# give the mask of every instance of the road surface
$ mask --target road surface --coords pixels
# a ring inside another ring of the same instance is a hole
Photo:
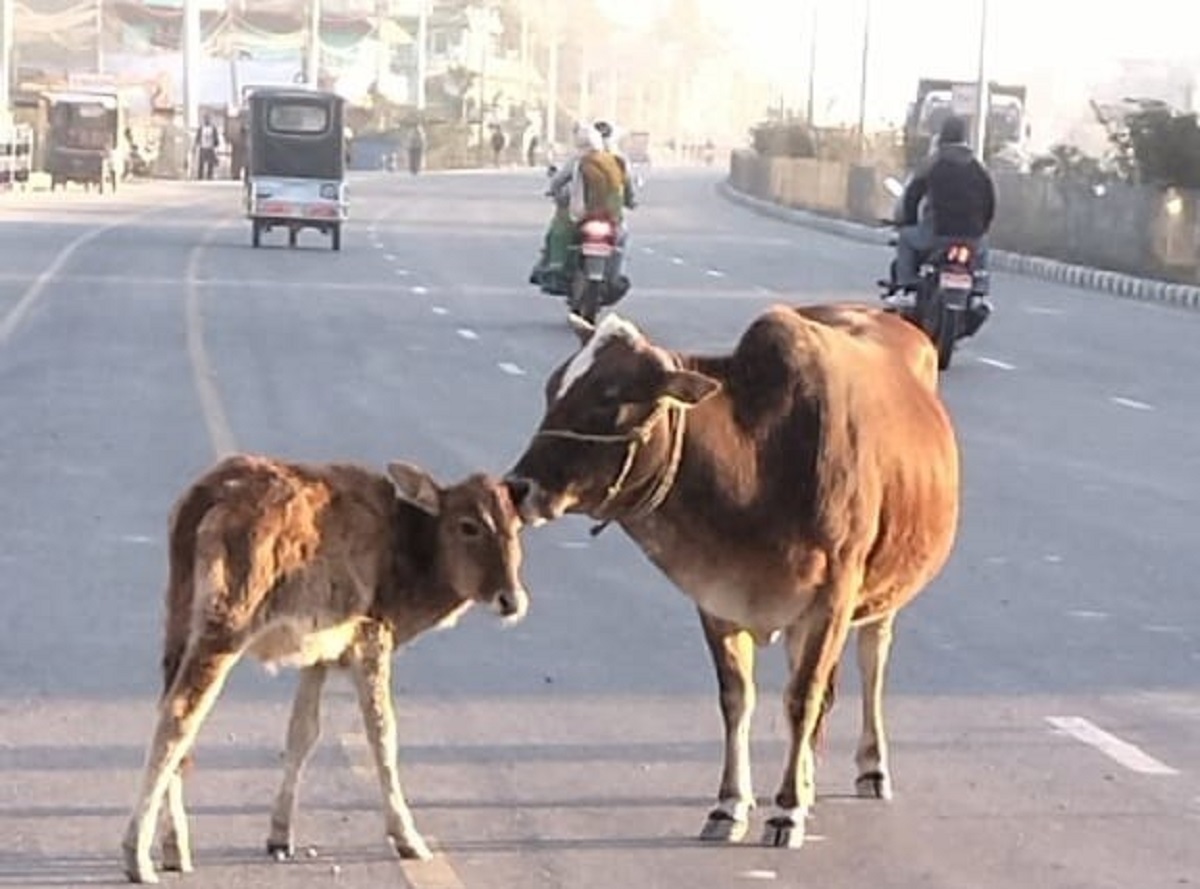
[[[964,517],[952,563],[899,621],[888,709],[898,799],[888,805],[852,799],[858,714],[856,671],[847,668],[818,777],[821,798],[803,851],[759,848],[757,820],[744,847],[703,847],[694,840],[717,788],[720,752],[715,683],[693,609],[615,529],[591,539],[585,519],[568,519],[526,535],[530,617],[508,630],[482,612],[405,650],[397,665],[403,779],[419,826],[440,852],[432,865],[399,865],[384,854],[379,798],[348,682],[330,684],[321,745],[304,779],[298,835],[306,854],[293,864],[273,865],[262,852],[294,676],[242,664],[201,735],[190,793],[197,887],[406,886],[418,889],[711,889],[774,883],[779,886],[1154,889],[1200,883],[1200,565],[1196,506],[1200,499],[1200,315],[998,274],[995,316],[943,379],[964,452]],[[370,174],[354,181],[354,218],[339,254],[314,232],[289,251],[277,232],[256,252],[230,183],[149,183],[108,196],[63,194],[0,202],[0,553],[6,579],[0,618],[0,886],[77,886],[120,882],[118,846],[152,725],[158,676],[166,514],[175,495],[218,454],[238,448],[304,459],[416,460],[446,479],[510,466],[540,416],[543,379],[575,346],[561,304],[524,284],[550,209],[538,171],[420,176]],[[870,299],[887,251],[762,218],[719,198],[714,173],[653,171],[633,223],[632,293],[620,308],[659,340],[678,348],[727,349],[758,310],[778,300]],[[762,815],[779,779],[787,735],[781,718],[782,650],[763,652],[753,759]]]

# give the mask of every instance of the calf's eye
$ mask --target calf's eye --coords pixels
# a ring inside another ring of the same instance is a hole
[[[469,539],[479,537],[482,533],[482,527],[478,522],[472,519],[460,519],[458,525],[459,533],[464,537]]]

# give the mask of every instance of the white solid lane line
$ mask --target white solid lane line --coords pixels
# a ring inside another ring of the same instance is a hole
[[[1126,768],[1137,773],[1159,775],[1177,775],[1177,771],[1147,754],[1137,747],[1101,729],[1083,717],[1068,716],[1062,717],[1052,716],[1045,719],[1059,731],[1095,748]]]

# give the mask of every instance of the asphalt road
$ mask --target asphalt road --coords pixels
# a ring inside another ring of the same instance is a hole
[[[818,777],[821,798],[803,851],[756,847],[714,848],[694,841],[717,786],[721,747],[714,680],[693,609],[616,530],[590,539],[586,520],[572,518],[528,534],[526,574],[534,605],[524,624],[506,630],[482,612],[407,649],[397,665],[403,779],[419,826],[440,851],[433,865],[399,865],[384,855],[379,799],[348,682],[330,685],[324,737],[302,789],[299,841],[314,854],[279,866],[262,853],[294,677],[242,664],[202,734],[189,793],[198,870],[182,884],[199,887],[335,886],[494,889],[712,889],[773,882],[779,886],[1154,889],[1200,883],[1200,550],[1196,528],[1200,486],[1200,315],[999,274],[994,285],[998,312],[943,379],[965,456],[965,508],[957,549],[943,576],[900,618],[888,707],[897,797],[890,805],[852,799],[858,712],[856,671],[848,668]],[[549,209],[537,171],[355,179],[353,219],[340,254],[311,232],[291,251],[277,232],[256,252],[229,183],[142,184],[112,196],[0,197],[0,563],[0,886],[118,884],[118,845],[152,725],[158,675],[166,513],[175,495],[220,452],[238,448],[306,459],[417,460],[444,478],[510,466],[540,415],[542,380],[574,347],[561,304],[524,285]],[[678,348],[726,349],[758,310],[777,300],[870,299],[887,251],[758,217],[716,196],[716,173],[653,171],[633,228],[632,293],[620,308],[653,336]],[[753,757],[760,804],[775,792],[787,740],[781,717],[782,651],[764,651]]]

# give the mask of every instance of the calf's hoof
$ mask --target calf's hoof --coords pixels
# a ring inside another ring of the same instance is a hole
[[[136,884],[159,884],[159,879],[149,855],[143,858],[138,855],[136,848],[128,845],[122,845],[124,871],[129,881]]]
[[[799,849],[803,846],[805,839],[805,827],[802,815],[799,822],[791,816],[779,815],[767,820],[763,833],[762,844],[766,846],[781,848]]]
[[[709,814],[700,834],[700,840],[708,842],[738,843],[742,841],[748,830],[748,821],[744,819],[737,819],[732,815],[720,809],[715,809]]]
[[[268,839],[266,846],[267,853],[275,862],[283,862],[293,860],[295,855],[294,843],[289,839],[282,840],[272,839]]]
[[[420,835],[414,831],[403,836],[389,836],[389,840],[395,854],[401,859],[426,861],[432,859],[433,855],[425,841]]]
[[[893,796],[892,782],[889,775],[878,771],[872,771],[860,775],[856,781],[856,792],[858,797],[865,799],[891,800]]]

